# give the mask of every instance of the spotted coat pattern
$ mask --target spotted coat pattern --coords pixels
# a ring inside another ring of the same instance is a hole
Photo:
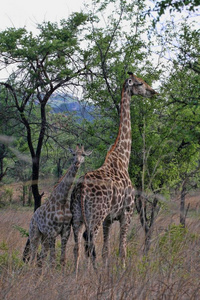
[[[101,225],[103,224],[103,230],[104,242],[102,254],[105,262],[107,261],[109,248],[108,246],[110,225],[117,219],[120,223],[120,235],[119,252],[125,265],[126,251],[126,246],[127,232],[129,227],[134,206],[134,190],[128,172],[128,168],[131,150],[131,131],[130,108],[131,95],[140,95],[146,97],[151,97],[157,93],[145,82],[131,73],[130,76],[125,82],[123,87],[121,101],[120,122],[118,135],[114,144],[108,152],[104,164],[98,169],[87,173],[82,177],[79,180],[72,192],[71,199],[71,211],[73,216],[72,221],[75,243],[74,252],[76,273],[78,270],[80,238],[80,230],[83,224],[85,224],[86,230],[84,234],[85,242],[85,247],[86,253],[92,260],[94,268],[96,268],[95,261],[96,256],[95,249],[95,241]]]
[[[79,147],[77,146],[76,150],[72,152],[74,156],[74,160],[72,164],[69,168],[65,175],[61,178],[59,182],[55,187],[52,193],[46,202],[36,210],[31,220],[30,225],[29,234],[31,257],[31,262],[35,259],[39,243],[42,241],[42,248],[40,256],[41,262],[47,255],[49,249],[50,251],[50,261],[53,265],[55,261],[55,243],[57,235],[61,235],[61,257],[60,261],[63,266],[65,263],[65,251],[67,242],[70,234],[71,224],[71,220],[72,216],[70,210],[70,203],[71,202],[67,201],[68,195],[80,166],[84,161],[84,157],[92,153],[88,151],[84,151],[84,147]]]

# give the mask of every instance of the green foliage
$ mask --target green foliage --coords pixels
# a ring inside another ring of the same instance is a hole
[[[139,275],[145,276],[145,275],[147,271],[150,267],[150,263],[147,257],[145,256],[143,256],[141,260],[141,261],[138,262],[137,267],[137,271]]]
[[[13,198],[13,188],[7,187],[3,187],[2,190],[0,200],[3,202],[7,202],[7,201],[11,203]]]
[[[18,231],[20,232],[22,238],[23,237],[28,237],[29,236],[29,232],[25,229],[20,226],[16,225],[13,225],[13,229],[14,228]]]
[[[18,129],[22,131],[16,130],[14,134],[17,138],[23,136],[20,142],[25,141],[24,147],[21,147],[25,153],[27,147],[31,156],[32,172],[31,177],[34,183],[33,194],[36,208],[41,205],[41,194],[39,193],[38,182],[40,171],[40,163],[42,151],[45,142],[51,137],[47,135],[48,122],[47,117],[48,108],[46,108],[47,103],[53,93],[57,90],[65,87],[71,83],[79,74],[84,67],[82,63],[79,46],[82,27],[87,20],[87,15],[80,13],[74,13],[69,17],[67,21],[62,20],[59,25],[56,23],[46,22],[38,26],[39,34],[35,36],[24,28],[20,29],[10,28],[0,33],[0,54],[1,58],[0,63],[1,70],[10,66],[13,71],[6,81],[0,82],[3,93],[7,97],[2,100],[6,103],[7,115],[6,113],[3,120],[9,120],[9,127],[11,124],[12,115]],[[20,160],[28,162],[25,156],[20,156],[18,151],[14,150]],[[25,136],[22,135],[25,131]]]
[[[4,200],[8,200],[10,203],[12,201],[13,195],[13,189],[11,188],[6,187],[5,190],[5,197],[6,199]]]
[[[8,247],[5,241],[3,241],[0,245],[0,250],[5,251],[9,250],[8,249]]]
[[[1,253],[0,258],[0,270],[4,270],[5,269],[10,270],[8,269],[16,270],[22,267],[24,264],[21,258],[21,253],[20,255],[19,251],[15,250],[10,253],[9,249],[6,243],[3,241],[0,245],[0,249]]]
[[[143,278],[149,277],[150,273],[152,277],[156,274],[170,274],[174,272],[178,274],[177,276],[186,278],[188,275],[188,270],[184,269],[183,265],[184,265],[185,258],[187,251],[191,251],[191,245],[195,246],[200,236],[190,232],[180,224],[179,225],[171,224],[165,232],[159,238],[158,243],[154,244],[148,254],[143,256],[137,261],[136,268],[136,272]],[[134,253],[133,251],[132,256],[133,258]]]
[[[88,49],[85,53],[85,61],[89,70],[96,69],[95,73],[99,75],[93,80],[88,80],[87,85],[87,92],[86,97],[91,99],[103,107],[114,106],[114,112],[116,115],[116,110],[120,99],[121,89],[126,73],[132,65],[137,66],[138,62],[142,60],[145,56],[144,46],[144,42],[141,38],[141,36],[144,31],[144,20],[139,18],[142,14],[142,10],[144,7],[143,1],[139,2],[132,2],[132,4],[128,4],[124,1],[104,1],[103,3],[99,3],[99,1],[94,1],[95,12],[94,10],[90,12],[90,16],[91,24],[90,33],[87,37]],[[98,20],[101,20],[103,10],[104,12],[104,22],[106,22],[106,27],[102,28],[98,26]],[[110,13],[107,16],[106,12],[109,8]],[[98,17],[97,21],[92,17],[94,16]],[[138,32],[136,33],[135,29],[137,26]],[[133,10],[135,13],[135,17],[133,17]],[[135,67],[131,69],[135,72]],[[125,22],[126,26],[123,25]]]
[[[162,83],[162,88],[159,98],[140,102],[135,102],[132,108],[133,140],[133,147],[131,161],[129,169],[134,182],[139,188],[143,187],[146,190],[153,189],[153,191],[165,193],[170,192],[170,188],[176,188],[181,185],[183,179],[190,178],[189,181],[198,184],[199,160],[199,107],[198,103],[200,78],[198,72],[190,68],[192,67],[197,59],[200,47],[199,44],[199,35],[196,29],[194,30],[183,22],[176,28],[169,24],[169,28],[165,31],[166,36],[163,35],[163,46],[166,51],[165,55],[170,50],[174,54],[174,58],[171,64],[171,68],[167,67],[168,77],[166,77],[166,84]],[[171,43],[167,43],[170,39]]]
[[[56,82],[70,76],[73,77],[72,56],[78,49],[78,42],[77,35],[79,30],[79,26],[84,24],[87,18],[87,16],[82,13],[75,13],[66,21],[61,21],[60,26],[56,23],[45,22],[37,27],[41,32],[35,37],[31,32],[27,32],[25,28],[21,29],[10,28],[4,31],[0,35],[0,53],[4,60],[4,65],[15,64],[20,72],[20,76],[17,76],[17,72],[13,72],[12,77],[16,83],[19,81],[19,86],[22,79],[26,83],[32,83],[24,85],[24,90],[29,98],[35,91],[36,93],[39,86],[43,89],[51,83],[49,82]],[[16,62],[16,57],[17,59],[17,65]]]
[[[188,247],[189,245],[191,248],[191,244],[194,243],[194,246],[199,237],[195,234],[191,233],[187,228],[184,228],[181,224],[177,225],[173,224],[171,225],[170,225],[167,231],[161,236],[159,240],[159,244],[158,261],[160,261],[159,267],[162,271],[163,272],[168,272],[168,270],[172,268],[175,269],[179,270],[180,275],[183,276],[187,276],[186,272],[182,272],[182,268],[184,259],[184,253]]]
[[[161,250],[164,255],[164,253],[169,254],[173,257],[173,255],[177,254],[180,250],[180,249],[183,245],[184,240],[186,239],[186,235],[188,234],[188,230],[185,228],[180,224],[179,225],[171,224],[165,234],[160,238],[159,243],[160,250]]]
[[[61,248],[61,242],[59,239],[56,243],[56,269],[58,270],[62,270],[62,266],[60,264]],[[66,254],[65,269],[65,271],[72,271],[74,266],[74,264],[73,260],[70,260]],[[68,251],[69,251],[69,249],[65,250]]]
[[[199,5],[199,0],[174,0],[176,1],[170,0],[154,0],[155,6],[152,10],[156,12],[157,12],[157,18],[153,20],[153,24],[154,28],[155,26],[159,21],[161,16],[165,14],[168,10],[170,12],[168,13],[177,12],[181,13],[184,9],[185,12],[193,12],[198,11]],[[153,11],[149,10],[149,14]]]

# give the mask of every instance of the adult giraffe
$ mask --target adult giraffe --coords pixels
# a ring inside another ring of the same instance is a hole
[[[128,168],[131,150],[131,133],[130,104],[131,96],[136,95],[140,95],[146,97],[151,97],[157,93],[146,82],[129,72],[130,77],[125,82],[123,86],[122,92],[120,112],[120,121],[118,135],[114,144],[108,152],[104,164],[98,169],[87,173],[82,177],[79,180],[72,192],[71,201],[72,223],[75,242],[74,252],[76,273],[78,270],[80,235],[80,230],[84,222],[86,229],[83,235],[85,239],[85,250],[92,260],[95,269],[95,260],[96,256],[94,243],[101,225],[103,222],[103,228],[104,242],[102,254],[105,262],[107,260],[108,254],[108,245],[110,225],[117,219],[120,223],[120,239],[119,252],[124,264],[126,256],[126,247],[127,233],[133,211],[134,201],[134,190],[128,172]]]

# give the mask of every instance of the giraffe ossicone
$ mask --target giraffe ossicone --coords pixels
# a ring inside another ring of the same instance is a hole
[[[71,220],[72,216],[70,210],[70,201],[68,200],[68,196],[76,175],[81,165],[84,161],[85,156],[89,156],[93,151],[85,151],[83,146],[79,147],[79,145],[77,145],[75,150],[70,150],[74,157],[73,162],[65,174],[54,188],[51,194],[46,202],[37,209],[34,213],[30,223],[29,234],[29,238],[26,246],[24,250],[23,260],[26,261],[31,257],[31,263],[35,260],[39,244],[41,241],[42,247],[39,257],[41,264],[48,254],[48,250],[50,250],[50,263],[53,265],[55,262],[55,247],[56,237],[61,234],[61,254],[60,261],[63,266],[65,263],[65,255],[66,245],[70,234],[71,226]]]
[[[96,238],[101,225],[103,224],[103,237],[104,241],[102,255],[105,262],[107,261],[109,249],[108,245],[109,239],[109,233],[111,224],[117,219],[120,223],[120,234],[119,253],[125,265],[127,233],[129,227],[134,206],[134,190],[128,172],[128,168],[131,150],[131,130],[130,107],[131,96],[136,95],[140,95],[144,97],[151,97],[157,94],[146,82],[136,76],[130,71],[129,76],[124,83],[122,91],[120,111],[120,121],[118,134],[114,144],[110,148],[107,154],[103,165],[98,169],[87,173],[79,179],[72,192],[71,199],[72,224],[75,242],[74,250],[75,268],[76,274],[78,270],[80,242],[81,238],[80,234],[82,225],[85,224],[86,231],[83,236],[85,240],[85,250],[87,255],[91,258],[94,268],[96,268],[95,259],[96,261],[95,244]]]

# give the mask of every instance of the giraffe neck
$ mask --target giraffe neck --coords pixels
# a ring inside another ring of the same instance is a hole
[[[130,158],[131,148],[131,130],[130,109],[130,100],[131,98],[127,92],[123,90],[122,93],[121,103],[120,114],[120,123],[119,128],[118,135],[114,144],[111,148],[107,155],[105,162],[105,163],[110,164],[108,163],[113,163],[113,160],[120,160],[121,162],[121,166],[124,167],[127,171],[128,167]]]
[[[74,163],[74,164],[70,166],[68,170],[55,187],[52,193],[52,199],[54,196],[54,198],[57,202],[66,203],[68,194],[71,188],[74,181],[76,175],[80,166],[80,163]]]

